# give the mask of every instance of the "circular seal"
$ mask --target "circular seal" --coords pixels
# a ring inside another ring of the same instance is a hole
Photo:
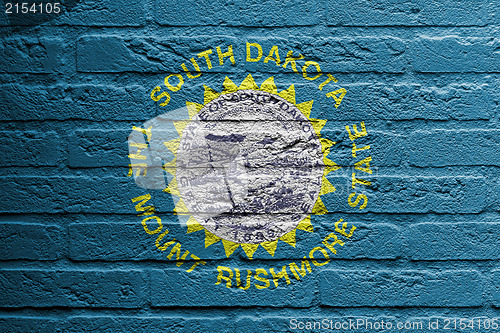
[[[279,96],[264,91],[240,90],[232,93],[222,95],[206,104],[184,129],[177,154],[177,168],[176,175],[179,191],[190,214],[208,231],[221,238],[237,243],[256,244],[275,240],[291,231],[311,212],[320,192],[324,165],[321,144],[311,123],[295,105]]]

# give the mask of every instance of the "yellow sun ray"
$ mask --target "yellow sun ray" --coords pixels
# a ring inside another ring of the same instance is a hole
[[[175,177],[176,175],[177,168],[169,168],[163,167],[164,170],[169,173]]]
[[[181,197],[177,203],[173,211],[174,214],[177,215],[184,215],[189,214],[188,210],[184,202]]]
[[[293,83],[289,88],[284,90],[279,93],[278,94],[278,95],[291,103],[295,104],[296,103],[295,96],[295,89]]]
[[[276,241],[272,241],[260,243],[261,246],[272,256],[274,256],[278,243],[278,240],[274,240]]]
[[[322,152],[324,155],[324,156],[328,155],[329,152],[331,147],[336,143],[328,139],[324,138],[321,138],[319,139],[322,147]]]
[[[180,143],[180,139],[182,139],[180,137],[166,142],[164,142],[164,145],[175,155],[177,155],[177,151]]]
[[[314,101],[312,100],[310,101],[304,102],[296,105],[299,110],[309,119],[313,104]]]
[[[274,82],[274,77],[270,77],[261,84],[260,90],[263,91],[273,94],[277,95],[277,87]]]
[[[230,241],[222,239],[222,241],[225,251],[226,256],[228,257],[232,254],[234,253],[234,252],[240,245],[241,244]]]
[[[322,195],[330,193],[336,191],[335,187],[329,182],[327,178],[323,176],[322,178],[322,182],[321,189],[319,195]]]
[[[309,232],[313,232],[314,231],[313,227],[311,223],[311,219],[310,215],[308,216],[300,222],[296,228],[296,229],[305,231]]]
[[[314,101],[313,100],[300,103],[296,103],[296,92],[293,84],[279,93],[273,77],[269,77],[259,87],[251,74],[248,74],[238,87],[227,75],[223,83],[223,89],[220,93],[204,84],[204,104],[186,102],[190,119],[200,112],[205,105],[223,94],[227,94],[242,90],[253,90],[262,91],[277,95],[295,105],[310,122],[320,141],[325,166],[319,195],[310,214],[327,214],[327,209],[320,197],[337,190],[325,176],[341,167],[326,157],[335,142],[321,137],[321,131],[327,120],[310,118]],[[248,258],[252,259],[259,246],[263,247],[270,255],[274,256],[280,240],[295,248],[296,244],[296,230],[311,232],[315,231],[311,222],[311,215],[308,215],[292,230],[278,239],[256,244],[238,243],[220,238],[209,231],[204,227],[191,215],[187,222],[187,233],[205,230],[205,248],[222,240],[222,242],[226,256],[229,257],[241,246]],[[189,121],[174,121],[174,125],[180,136],[179,138],[165,142],[165,146],[176,155],[183,132]],[[164,191],[176,195],[180,196],[178,185],[175,177]],[[174,210],[174,214],[188,214],[186,206],[181,197]],[[175,176],[176,158],[164,165],[164,169]]]
[[[247,76],[242,82],[238,88],[240,90],[259,90],[259,88],[250,73]]]
[[[176,166],[176,162],[177,158],[176,157],[170,161],[166,163],[164,163],[163,167],[166,168],[175,168]]]
[[[334,167],[336,171],[337,170],[341,168],[340,166],[328,158],[326,157],[323,158],[325,166]]]
[[[187,101],[186,104],[188,110],[189,118],[192,119],[194,115],[195,115],[202,109],[204,105],[202,104],[191,102]]]
[[[199,231],[204,230],[204,228],[200,223],[199,225],[198,221],[192,216],[191,215],[186,223],[187,227],[187,233],[190,233]]]
[[[322,215],[327,213],[328,212],[326,207],[322,201],[320,197],[319,196],[313,208],[312,213],[312,214],[317,215]]]
[[[189,123],[191,121],[185,120],[181,120],[183,121],[173,121],[174,126],[179,134],[181,137],[182,135],[182,133],[185,128]]]
[[[328,175],[330,172],[335,171],[341,169],[341,167],[334,162],[329,159],[325,157],[323,158],[325,166],[324,172],[324,176]]]
[[[219,97],[220,95],[221,94],[217,92],[211,88],[205,85],[203,85],[205,90],[204,93],[204,104],[206,104]]]
[[[279,239],[294,247],[296,246],[296,241],[295,234],[296,236],[296,231],[294,228],[293,230],[289,232],[281,237]]]
[[[177,157],[174,157],[171,161],[164,164],[163,165],[164,168],[175,168],[177,165]]]
[[[314,119],[310,118],[311,124],[314,129],[316,134],[320,137],[320,133],[321,129],[325,126],[326,122],[326,120],[318,119]]]
[[[165,171],[175,176],[176,172],[176,159],[175,157],[172,161],[165,163],[164,162],[163,168]]]
[[[226,75],[223,85],[224,89],[221,94],[227,94],[235,92],[238,90],[238,86],[231,80]]]
[[[241,244],[241,246],[249,259],[253,259],[253,255],[259,246],[259,244]]]
[[[205,248],[209,247],[211,245],[216,243],[221,240],[221,238],[213,234],[207,230],[205,228]]]
[[[169,193],[170,193],[173,195],[180,197],[180,193],[178,187],[177,181],[175,177],[174,177],[170,183],[168,184],[167,188],[162,191]]]

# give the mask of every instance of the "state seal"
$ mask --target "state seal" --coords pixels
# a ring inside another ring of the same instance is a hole
[[[279,239],[294,246],[296,229],[313,231],[309,214],[327,211],[319,196],[336,190],[324,176],[329,172],[340,168],[326,157],[334,142],[320,137],[320,130],[326,121],[309,118],[313,101],[295,104],[295,94],[293,86],[279,93],[272,77],[265,81],[259,88],[250,74],[238,87],[226,76],[223,92],[219,93],[209,87],[205,88],[205,105],[188,102],[188,107],[193,111],[191,121],[185,123],[178,138],[164,143],[176,156],[175,163],[168,163],[165,169],[175,176],[166,191],[180,198],[176,208],[177,214],[189,214],[188,232],[205,230],[207,246],[222,240],[227,256],[231,255],[240,244],[250,259],[260,244],[270,253],[274,255]]]

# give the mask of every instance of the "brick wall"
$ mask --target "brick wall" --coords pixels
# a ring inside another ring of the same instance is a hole
[[[442,1],[402,2],[390,0],[366,1],[238,1],[103,1],[65,1],[59,15],[0,15],[0,112],[2,157],[0,161],[3,201],[0,207],[0,332],[255,332],[294,331],[289,321],[358,320],[413,322],[439,318],[441,330],[445,318],[500,318],[500,224],[499,29],[500,5],[493,1]],[[185,269],[195,262],[170,259],[155,246],[156,235],[147,235],[130,199],[147,193],[128,176],[127,138],[133,127],[191,101],[203,103],[204,84],[220,92],[226,75],[238,84],[251,72],[258,85],[272,75],[280,91],[294,84],[298,103],[314,99],[313,117],[328,120],[321,135],[337,142],[329,157],[344,168],[328,177],[338,190],[322,198],[329,212],[312,218],[314,233],[297,232],[297,246],[280,246],[273,257],[260,249],[250,261],[240,249],[228,259],[220,242],[205,249],[203,234],[190,234],[178,223],[171,198],[154,204],[164,224],[182,245],[207,263],[188,273]],[[340,216],[358,229],[324,266],[313,266],[312,271],[298,281],[288,268],[291,284],[282,279],[265,289],[225,288],[226,280],[216,285],[220,266],[250,270],[280,268],[299,261],[330,233]],[[323,72],[333,74],[347,93],[338,109],[314,83],[272,62],[248,62],[245,58],[246,42],[261,44],[265,57],[273,45],[277,45],[283,62],[289,49],[319,63]],[[359,143],[369,144],[374,173],[367,178],[373,184],[363,190],[370,200],[363,211],[348,205],[352,145],[344,126],[365,122],[369,135]],[[184,73],[180,66],[194,57],[200,61],[202,77],[186,80],[180,91],[170,91],[171,102],[164,108],[150,98],[151,90],[172,73]],[[232,44],[236,60],[219,65],[216,46],[225,50]],[[212,48],[212,69],[196,54]],[[459,331],[479,332],[477,327]]]

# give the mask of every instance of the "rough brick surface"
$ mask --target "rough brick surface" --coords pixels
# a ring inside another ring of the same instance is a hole
[[[65,142],[57,132],[53,131],[42,132],[38,131],[12,131],[8,132],[4,132],[0,139],[0,143],[4,148],[4,157],[0,163],[3,166],[56,166],[60,164],[64,157]]]
[[[410,140],[413,144],[410,153],[410,158],[414,165],[420,167],[424,167],[433,166],[438,167],[450,165],[487,165],[498,166],[500,162],[500,150],[491,148],[500,145],[499,130],[464,130],[460,131],[448,130],[437,130],[430,132],[428,131],[416,132],[410,136]]]
[[[499,42],[498,39],[490,38],[461,38],[453,36],[448,36],[444,37],[421,37],[411,44],[411,61],[415,70],[419,72],[456,72],[460,73],[481,72],[497,72],[498,69],[496,65],[500,59],[500,57],[497,51]]]
[[[145,5],[144,1],[136,1],[132,2],[124,1],[96,1],[91,0],[78,2],[76,6],[67,11],[65,15],[56,19],[55,24],[68,24],[76,26],[142,26],[145,22]]]
[[[73,119],[99,121],[112,119],[117,121],[141,119],[156,116],[154,102],[150,99],[143,87],[137,85],[115,86],[103,84],[47,85],[28,85],[10,84],[1,86],[0,95],[4,101],[0,107],[0,118],[7,121],[38,120],[69,120]],[[142,108],[146,105],[151,105],[151,108]],[[11,110],[18,110],[18,112],[11,112]]]
[[[493,302],[494,306],[500,308],[500,283],[499,285],[500,277],[500,270],[496,270],[492,272],[491,278],[494,286],[493,289]]]
[[[43,307],[59,306],[64,307],[102,307],[125,308],[136,308],[141,306],[144,302],[146,274],[139,270],[130,270],[87,271],[89,270],[74,271],[8,270],[0,271],[1,291],[1,302],[4,307],[24,307],[28,306]]]
[[[105,166],[122,166],[127,164],[128,156],[118,153],[127,149],[127,139],[130,129],[127,130],[78,130],[71,136],[71,140],[74,144],[69,146],[69,156],[68,160],[69,166],[74,168],[81,167],[83,168]]]
[[[363,306],[419,306],[442,307],[468,307],[481,305],[483,301],[484,283],[479,273],[475,271],[446,271],[440,272],[418,271],[342,271],[324,270],[320,275],[320,281],[319,285],[322,304],[330,306],[356,307]]]
[[[38,213],[75,212],[98,213],[128,213],[133,212],[133,206],[124,207],[123,202],[129,203],[131,198],[141,195],[141,189],[127,188],[128,180],[125,176],[121,178],[115,177],[72,177],[21,177],[4,179],[6,184],[17,191],[11,195],[11,200],[2,208],[3,212],[10,213],[30,212]],[[126,174],[126,168],[122,172]],[[95,188],[101,188],[97,192]]]
[[[4,332],[26,332],[33,331],[44,333],[59,332],[60,324],[59,320],[49,317],[36,317],[14,316],[6,316],[4,317],[0,317],[0,329]]]
[[[260,27],[264,26],[271,27],[314,25],[319,22],[319,13],[322,6],[321,1],[315,1],[301,2],[294,4],[287,4],[274,0],[262,2],[253,0],[249,1],[238,0],[228,4],[221,0],[213,1],[208,1],[204,0],[192,3],[188,6],[182,2],[174,3],[168,3],[161,1],[156,1],[156,7],[155,16],[156,20],[159,24],[171,26],[197,26],[201,25],[214,26],[218,25]],[[181,15],[177,14],[180,12],[184,13]],[[201,16],[200,13],[206,13]]]
[[[63,42],[61,38],[54,37],[36,38],[26,38],[18,38],[2,39],[0,46],[0,56],[3,60],[0,64],[0,73],[47,73],[60,72],[65,59]]]
[[[73,241],[69,246],[69,255],[72,259],[77,260],[136,260],[157,258],[166,260],[166,253],[163,257],[159,255],[159,250],[155,251],[155,237],[148,237],[140,223],[141,219],[137,218],[137,223],[108,223],[104,222],[84,223],[79,223],[71,224],[69,229],[70,236]],[[166,228],[170,228],[166,223],[165,219],[161,219]]]
[[[0,246],[0,255],[3,260],[21,259],[40,260],[53,260],[63,257],[66,251],[65,237],[65,233],[63,229],[57,226],[49,225],[26,223],[1,223],[0,228],[1,232],[4,238]]]
[[[210,331],[217,327],[220,330],[228,331],[236,328],[229,322],[227,318],[221,317],[205,316],[198,318],[193,317],[187,318],[156,316],[141,317],[131,316],[76,316],[69,319],[68,324],[64,325],[65,332],[97,332],[110,333],[120,331],[131,331],[144,333],[165,330],[167,327],[169,332],[187,332],[200,333]]]
[[[487,1],[426,1],[410,3],[411,2],[401,2],[393,0],[373,1],[366,3],[359,0],[354,2],[342,0],[334,3],[330,3],[330,13],[335,14],[326,16],[328,23],[332,25],[351,26],[483,26],[492,21],[492,16],[489,14],[495,9],[491,9]],[[475,9],[471,12],[471,8]]]
[[[436,260],[459,259],[471,260],[486,259],[498,259],[500,255],[498,247],[494,245],[499,243],[499,231],[500,225],[496,223],[459,223],[455,224],[447,223],[421,223],[412,226],[408,229],[407,236],[408,238],[406,246],[408,254],[412,259],[419,260]]]
[[[82,37],[78,40],[77,55],[77,70],[84,72],[147,72],[160,73],[181,71],[181,63],[187,62],[191,68],[189,61],[189,54],[196,54],[220,45],[226,47],[237,42],[236,38],[222,36],[184,37],[156,38],[147,38],[135,36],[131,37],[92,35]],[[203,64],[202,70],[209,70],[204,58],[194,57]],[[209,57],[215,66],[219,67],[215,57],[217,57],[216,53]],[[240,52],[244,50],[240,44]],[[226,71],[229,65],[224,67]]]

